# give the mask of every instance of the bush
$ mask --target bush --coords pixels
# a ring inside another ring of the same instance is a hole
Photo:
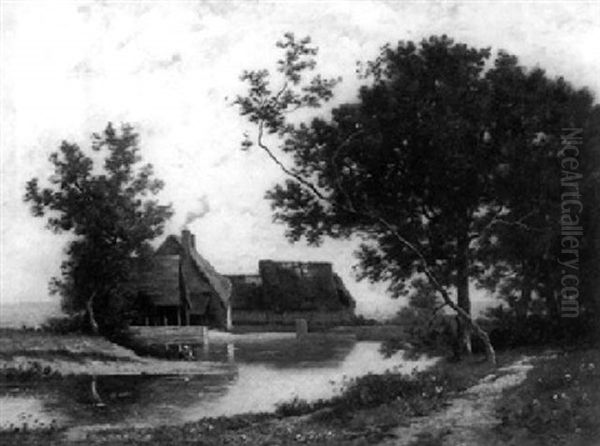
[[[442,304],[435,289],[428,283],[421,279],[415,279],[411,284],[415,290],[409,298],[408,306],[401,309],[391,322],[403,326],[403,337],[383,343],[382,350],[385,354],[390,355],[401,349],[405,350],[408,357],[416,357],[423,353],[439,355],[445,355],[451,352],[454,359],[459,357],[458,330],[456,316],[444,312]]]
[[[489,371],[486,365],[482,365],[476,370],[468,365],[466,372],[458,367],[435,367],[430,370],[418,372],[414,371],[410,375],[387,372],[383,374],[370,374],[346,381],[343,385],[341,394],[328,400],[318,400],[314,402],[309,402],[296,398],[288,402],[278,405],[276,412],[279,416],[294,416],[307,414],[326,409],[322,412],[327,416],[340,419],[350,418],[355,411],[391,404],[396,404],[398,410],[412,416],[424,415],[441,406],[451,393],[464,390],[478,380],[480,373]]]
[[[383,324],[379,321],[375,319],[371,318],[366,318],[366,317],[362,315],[358,315],[354,317],[352,321],[352,325],[361,326],[370,326],[381,325]]]
[[[60,377],[59,373],[55,371],[49,366],[42,366],[38,361],[31,361],[24,365],[2,367],[0,370],[0,376],[7,381],[21,381],[36,380],[40,378],[51,378]]]
[[[485,320],[480,323],[488,329],[490,340],[496,349],[501,350],[524,346],[559,345],[569,345],[590,339],[593,323],[587,315],[572,319],[564,318],[554,319],[547,315],[534,313],[523,317],[518,317],[512,308],[496,307],[487,311]]]
[[[59,334],[82,333],[86,331],[86,326],[85,319],[82,314],[76,314],[71,316],[55,317],[49,318],[41,327],[42,330],[50,333]]]

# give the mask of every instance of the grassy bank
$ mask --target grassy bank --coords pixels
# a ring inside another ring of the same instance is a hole
[[[39,357],[60,357],[73,360],[97,359],[108,360],[129,360],[136,358],[131,351],[100,337],[88,336],[79,334],[61,335],[35,330],[0,329],[0,358],[5,360],[20,356]]]
[[[229,365],[195,361],[170,361],[138,356],[134,351],[111,342],[101,337],[89,336],[79,334],[63,335],[31,330],[0,329],[0,379],[14,381],[53,378],[69,375],[129,375],[150,374],[154,375],[177,374],[215,374],[229,373]]]
[[[600,444],[600,350],[591,348],[578,350],[558,351],[550,357],[540,359],[521,385],[505,391],[497,409],[501,422],[496,431],[497,440],[499,444],[547,446],[561,445],[596,446]]]
[[[56,378],[66,371],[68,365],[72,364],[81,367],[91,363],[117,363],[132,362],[138,359],[130,350],[123,348],[100,337],[94,337],[77,334],[65,335],[52,334],[37,330],[0,329],[0,377],[7,380],[28,380],[42,378]]]

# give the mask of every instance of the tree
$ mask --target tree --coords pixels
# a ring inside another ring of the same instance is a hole
[[[507,187],[506,177],[525,179],[535,168],[534,142],[552,120],[543,119],[550,111],[545,89],[528,90],[528,76],[515,76],[515,72],[524,72],[514,57],[501,52],[489,69],[490,49],[469,48],[444,36],[425,39],[419,45],[402,41],[395,47],[385,45],[376,59],[362,66],[361,78],[368,83],[359,89],[358,102],[341,105],[304,123],[293,112],[304,107],[317,107],[331,99],[337,79],[306,78],[306,73],[314,69],[317,51],[308,38],[298,41],[290,33],[278,44],[285,56],[278,61],[279,85],[276,89],[267,70],[243,72],[242,78],[249,86],[248,93],[235,99],[241,114],[258,127],[257,144],[289,177],[267,193],[278,221],[287,225],[287,237],[294,242],[305,236],[309,243],[318,244],[324,236],[337,237],[360,236],[363,241],[357,253],[362,278],[390,281],[392,295],[407,293],[407,281],[424,275],[445,303],[458,314],[460,338],[464,349],[469,351],[471,330],[484,342],[488,359],[495,361],[495,353],[486,333],[470,317],[469,283],[482,278],[495,261],[504,261],[504,273],[515,267],[513,249],[487,250],[487,264],[482,253],[492,239],[507,246],[514,242],[500,228],[530,227],[531,209],[518,203],[534,199],[527,191]],[[242,143],[245,150],[253,146],[249,137]],[[518,97],[524,88],[528,95],[526,102]],[[586,94],[580,93],[582,105],[586,103]],[[456,290],[456,303],[450,296]],[[534,72],[533,79],[544,75]]]
[[[67,259],[61,264],[61,276],[51,280],[51,291],[61,294],[63,307],[69,313],[85,312],[92,332],[108,334],[123,323],[124,313],[132,302],[133,294],[128,287],[133,255],[146,256],[151,250],[149,242],[163,232],[165,223],[172,214],[171,205],[161,205],[154,197],[163,187],[164,183],[154,177],[153,168],[150,164],[140,166],[139,136],[130,125],[123,124],[118,131],[109,123],[102,133],[92,135],[92,155],[88,155],[76,144],[63,141],[58,151],[51,154],[49,159],[53,167],[53,173],[48,179],[49,186],[41,188],[38,179],[34,178],[27,182],[24,201],[30,203],[33,216],[47,218],[47,227],[57,233],[68,232],[75,236],[66,249]],[[95,160],[102,158],[101,167]]]
[[[418,273],[424,274],[449,306],[459,314],[464,344],[468,349],[471,328],[483,339],[489,359],[495,362],[495,355],[486,333],[471,319],[468,286],[473,223],[490,197],[489,179],[493,174],[495,146],[488,137],[485,95],[488,87],[482,73],[490,51],[470,49],[445,37],[424,40],[419,48],[411,42],[399,44],[396,50],[386,44],[377,60],[367,64],[362,76],[373,83],[360,89],[358,103],[339,106],[333,110],[331,120],[320,116],[307,123],[293,124],[287,117],[289,112],[304,106],[315,107],[330,99],[336,80],[324,80],[318,76],[305,84],[301,83],[304,72],[314,68],[316,51],[308,38],[298,41],[288,33],[279,44],[286,56],[277,63],[283,78],[280,89],[271,92],[268,71],[245,72],[241,78],[250,84],[248,95],[236,99],[242,114],[258,126],[258,145],[292,178],[267,193],[275,211],[275,218],[288,226],[287,236],[293,241],[305,236],[310,243],[319,243],[323,236],[339,237],[360,234],[364,241],[358,253],[363,278],[391,280],[391,292],[397,295],[406,291],[406,280]],[[279,136],[282,151],[292,159],[293,167],[287,168],[265,141],[265,133]],[[449,289],[453,285],[458,291],[458,303],[451,299]]]

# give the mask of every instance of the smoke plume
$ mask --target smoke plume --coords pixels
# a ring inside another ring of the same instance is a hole
[[[187,228],[193,222],[202,218],[210,212],[210,207],[207,196],[203,194],[198,200],[199,205],[196,211],[189,211],[186,215],[185,220],[183,224],[183,228]]]

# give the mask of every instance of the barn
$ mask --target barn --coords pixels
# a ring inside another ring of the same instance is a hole
[[[134,269],[134,281],[138,296],[138,307],[140,315],[136,322],[140,325],[201,325],[231,329],[231,309],[230,305],[231,285],[230,280],[220,274],[196,251],[194,234],[187,230],[183,230],[181,236],[169,235],[149,261],[138,262]]]
[[[258,266],[259,274],[245,275],[228,275],[232,285],[231,305],[233,325],[291,325],[298,319],[305,319],[312,326],[329,326],[352,322],[354,316],[355,302],[339,276],[333,270],[332,264],[327,262],[285,262],[269,260],[260,260]]]

